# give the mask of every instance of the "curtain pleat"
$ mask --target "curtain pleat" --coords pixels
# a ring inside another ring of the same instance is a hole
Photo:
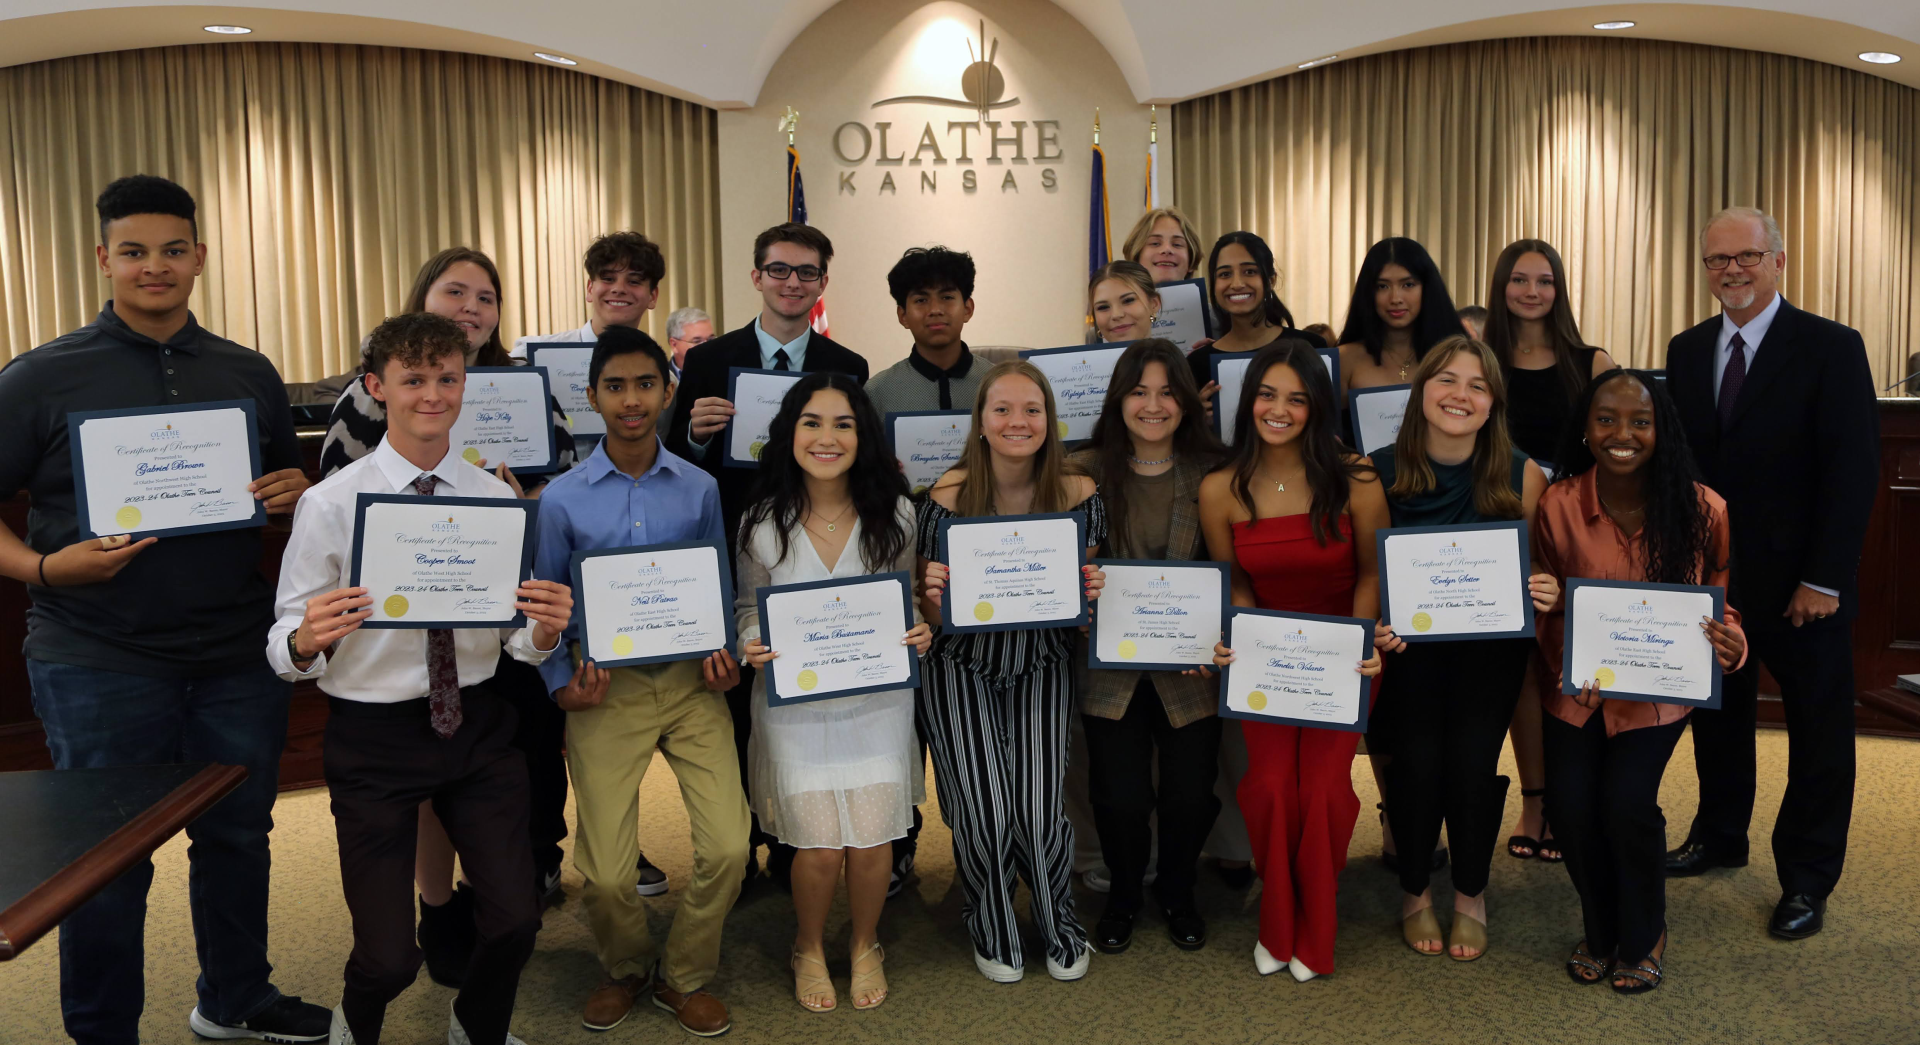
[[[10,358],[90,320],[109,293],[94,261],[96,195],[113,178],[137,172],[170,176],[194,193],[210,258],[192,299],[194,313],[208,329],[264,352],[290,381],[309,381],[352,368],[363,333],[400,308],[419,264],[445,246],[467,245],[490,253],[502,272],[502,338],[570,329],[585,320],[583,254],[593,237],[635,228],[661,244],[669,264],[650,332],[663,339],[667,312],[687,304],[719,311],[716,113],[704,107],[571,71],[490,57],[384,47],[267,43],[177,47],[98,54],[0,69],[0,341]]]
[[[1486,303],[1493,260],[1511,240],[1534,236],[1556,244],[1567,263],[1571,300],[1585,337],[1635,366],[1662,367],[1668,338],[1715,312],[1696,249],[1700,223],[1725,205],[1759,206],[1779,220],[1790,253],[1782,291],[1795,304],[1861,330],[1880,386],[1904,374],[1906,356],[1920,345],[1920,92],[1865,73],[1787,56],[1649,41],[1535,37],[1417,49],[1355,59],[1181,103],[1175,112],[1175,195],[1206,236],[1247,228],[1269,240],[1282,271],[1282,294],[1299,323],[1342,323],[1358,266],[1370,244],[1389,235],[1410,235],[1431,250],[1457,303]]]

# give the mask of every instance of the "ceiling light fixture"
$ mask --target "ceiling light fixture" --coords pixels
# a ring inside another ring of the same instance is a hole
[[[1636,22],[1628,20],[1614,20],[1594,23],[1593,28],[1597,30],[1621,30],[1635,27]]]
[[[542,52],[534,52],[535,56],[546,61],[566,66],[576,66],[580,63],[573,59],[559,55]]]
[[[204,31],[211,33],[223,35],[244,35],[253,33],[252,28],[236,25],[208,25],[203,27]]]
[[[1297,68],[1303,70],[1319,66],[1330,63],[1339,59],[1339,55],[1335,54],[1322,57],[1300,64]]]
[[[1902,60],[1900,55],[1887,52],[1871,51],[1861,53],[1857,56],[1862,60],[1874,64],[1895,64]]]

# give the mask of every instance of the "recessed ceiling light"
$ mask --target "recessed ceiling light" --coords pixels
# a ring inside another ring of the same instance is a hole
[[[1887,52],[1870,51],[1861,53],[1857,56],[1862,60],[1874,64],[1893,64],[1902,61],[1901,56]]]
[[[536,57],[553,63],[568,66],[576,66],[579,64],[576,60],[559,55],[542,52],[534,52]]]
[[[1637,24],[1633,21],[1625,20],[1617,20],[1594,23],[1593,28],[1599,30],[1618,30],[1632,28]]]
[[[222,35],[245,35],[253,32],[252,28],[235,25],[208,25],[203,27],[204,31]]]
[[[1302,63],[1297,67],[1300,69],[1306,69],[1330,63],[1339,59],[1339,54],[1326,56]]]

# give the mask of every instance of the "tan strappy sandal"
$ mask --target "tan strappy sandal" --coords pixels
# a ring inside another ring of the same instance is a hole
[[[1489,943],[1486,924],[1456,910],[1454,914],[1452,929],[1445,952],[1453,961],[1468,962],[1476,961],[1487,953]],[[1477,952],[1467,957],[1452,955],[1453,946],[1473,949]]]
[[[837,1006],[837,999],[827,966],[823,960],[807,956],[795,951],[790,962],[795,978],[795,998],[803,1007],[812,1012],[821,1013],[833,1011]],[[824,1004],[809,1003],[808,997],[823,994],[827,1000]],[[803,970],[803,963],[819,968],[817,974]]]
[[[1424,956],[1436,956],[1446,953],[1442,930],[1433,908],[1431,904],[1403,918],[1403,937],[1410,948]],[[1417,945],[1425,940],[1439,943],[1441,947],[1431,951],[1423,950]]]
[[[850,989],[854,999],[853,1004],[858,1011],[876,1008],[886,1000],[888,987],[884,972],[885,953],[877,942],[853,959]],[[870,993],[876,997],[870,1004],[862,1004],[862,998]],[[871,957],[874,961],[869,968],[863,969],[861,964]]]

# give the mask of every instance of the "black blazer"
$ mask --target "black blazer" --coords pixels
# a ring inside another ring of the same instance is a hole
[[[1703,479],[1728,503],[1737,607],[1761,625],[1776,623],[1803,581],[1841,592],[1841,611],[1833,618],[1806,626],[1847,622],[1857,613],[1857,567],[1876,494],[1879,450],[1875,392],[1862,338],[1854,329],[1796,308],[1783,301],[1754,358],[1727,427],[1721,426],[1714,392],[1717,341],[1723,322],[1720,314],[1672,338],[1668,348],[1667,383]]]
[[[689,424],[693,405],[699,398],[726,398],[729,370],[734,367],[759,369],[764,367],[754,327],[752,323],[693,348],[686,356],[665,441],[666,449],[695,463],[715,477],[719,487],[725,525],[730,546],[737,544],[739,521],[747,503],[758,470],[724,466],[723,431],[710,438],[703,458],[689,452]],[[804,357],[807,371],[839,372],[853,377],[863,386],[869,375],[869,364],[863,356],[815,332],[809,335]]]

